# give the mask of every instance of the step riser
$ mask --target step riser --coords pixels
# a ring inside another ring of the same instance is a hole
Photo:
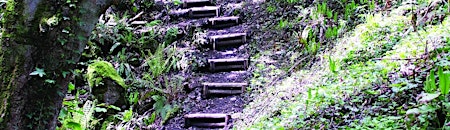
[[[212,1],[207,1],[209,2],[201,2],[189,3],[185,3],[183,4],[183,8],[199,7],[208,6],[213,6],[214,5]]]
[[[209,26],[212,28],[224,28],[234,26],[239,24],[239,22],[236,18],[235,20],[228,20],[212,21],[208,21]]]
[[[190,11],[189,13],[189,17],[193,18],[197,18],[212,17],[218,17],[219,15],[219,10],[210,10],[206,11]]]
[[[230,117],[229,115],[223,116],[222,115],[218,116],[210,115],[206,114],[204,115],[198,114],[195,116],[191,116],[189,117],[185,116],[185,127],[189,127],[193,126],[200,127],[223,127],[227,126],[229,121]]]
[[[247,41],[247,39],[245,35],[241,35],[243,36],[238,36],[222,38],[211,38],[210,41],[212,44],[213,49],[215,50],[220,48],[224,48],[234,46],[242,45],[246,43]]]
[[[213,95],[232,95],[241,94],[245,92],[245,89],[248,85],[248,83],[203,83],[203,95],[202,93],[203,98],[207,98],[212,96]]]
[[[226,62],[210,62],[210,71],[213,72],[223,71],[230,70],[247,70],[248,66],[248,60],[244,60],[246,61],[242,61]]]
[[[231,27],[239,24],[235,23],[220,23],[218,24],[210,25],[210,28],[214,28],[214,29]]]
[[[206,99],[207,98],[212,97],[214,95],[218,96],[219,95],[238,95],[244,93],[244,90],[225,90],[219,89],[207,88],[205,87],[203,91],[203,93],[202,97]]]

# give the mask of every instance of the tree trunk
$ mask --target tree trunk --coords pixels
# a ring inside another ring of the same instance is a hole
[[[57,119],[62,105],[62,101],[67,91],[67,86],[72,76],[72,70],[79,59],[91,32],[94,28],[100,15],[112,4],[116,3],[120,0],[8,0],[7,6],[2,23],[2,37],[0,55],[0,129],[56,129]]]

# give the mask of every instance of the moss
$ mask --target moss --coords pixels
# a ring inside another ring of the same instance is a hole
[[[112,64],[106,61],[95,61],[95,62],[89,65],[87,71],[87,79],[90,87],[96,86],[100,84],[103,78],[109,78],[113,80],[118,84],[123,87],[126,88],[126,85],[123,79],[122,79],[114,68]]]

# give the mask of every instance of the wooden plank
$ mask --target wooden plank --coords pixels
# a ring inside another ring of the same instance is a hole
[[[229,115],[228,114],[216,113],[197,113],[193,114],[188,114],[183,117],[185,118],[228,118]]]
[[[208,62],[211,62],[209,63],[214,62],[244,62],[248,60],[247,58],[224,58],[222,59],[208,59]]]
[[[223,127],[227,125],[227,122],[217,123],[199,123],[195,122],[197,123],[191,123],[192,126],[208,127]]]
[[[183,0],[183,8],[194,7],[198,7],[212,5],[215,3],[211,0]]]
[[[229,118],[231,118],[232,117],[228,114],[218,113],[198,113],[194,114],[188,114],[184,116],[185,122],[185,127],[195,126],[204,127],[222,127],[228,125]]]
[[[246,86],[249,84],[247,83],[215,83],[205,82],[201,84],[205,86],[220,87],[239,87]]]
[[[210,64],[210,71],[215,72],[217,70],[237,69],[247,69],[248,67],[248,58],[225,58],[223,59],[208,59],[208,61]],[[223,65],[223,63],[230,63],[227,65]],[[233,63],[234,62],[236,63]],[[231,63],[233,64],[230,64]]]
[[[218,6],[205,6],[203,7],[193,7],[189,9],[192,11],[217,11],[221,8]]]
[[[240,37],[244,36],[245,38],[246,34],[247,33],[232,33],[228,34],[220,35],[209,36],[210,39],[215,39],[213,40],[218,39],[228,38],[235,37]]]
[[[215,51],[217,46],[235,45],[240,44],[244,44],[246,42],[247,36],[246,38],[246,33],[229,33],[231,34],[218,35],[210,36],[208,37],[211,44],[213,44],[213,48]]]
[[[221,24],[211,25],[212,28],[220,28],[229,27],[239,24],[237,23],[224,23],[226,24]]]
[[[216,70],[220,70],[233,69],[246,69],[247,67],[243,65],[228,65],[226,66],[215,66],[214,71]]]
[[[211,2],[211,0],[184,0],[181,2],[186,3],[194,3],[207,2]]]
[[[224,17],[218,17],[214,18],[210,18],[207,20],[213,22],[216,21],[224,21],[233,20],[237,20],[240,18],[237,16],[228,16]]]
[[[209,94],[240,94],[244,92],[241,90],[208,90]]]
[[[190,10],[189,13],[189,17],[218,17],[219,15],[219,11],[220,7],[218,6],[205,6],[203,7],[193,7],[188,10]]]
[[[215,13],[205,13],[203,14],[192,14],[189,16],[193,18],[202,17],[214,17],[219,15]]]

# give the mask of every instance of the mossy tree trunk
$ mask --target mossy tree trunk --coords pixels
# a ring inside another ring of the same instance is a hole
[[[0,55],[0,121],[0,129],[56,129],[57,119],[62,105],[62,101],[67,91],[67,86],[72,76],[72,70],[79,59],[91,32],[94,28],[100,15],[111,5],[119,2],[119,0],[8,0],[7,7],[4,13],[2,24],[2,37]],[[34,72],[38,72],[31,75],[29,75]]]

